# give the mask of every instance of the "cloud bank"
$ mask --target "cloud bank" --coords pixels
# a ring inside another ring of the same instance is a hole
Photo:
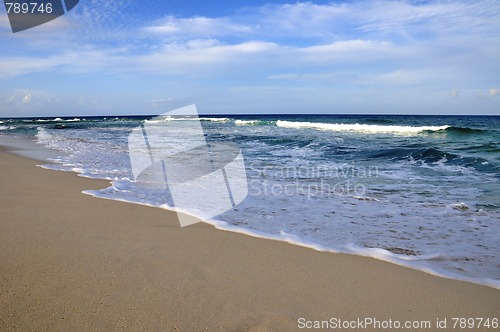
[[[182,17],[166,12],[163,17],[148,18],[135,13],[133,1],[116,2],[92,0],[79,6],[60,23],[65,29],[33,30],[19,37],[8,33],[0,20],[0,45],[9,50],[0,54],[0,87],[5,91],[4,100],[8,98],[10,82],[16,82],[16,89],[40,89],[48,77],[53,77],[52,93],[68,89],[62,77],[68,77],[79,90],[79,94],[64,93],[67,99],[80,98],[83,92],[88,99],[106,98],[111,107],[143,107],[141,113],[170,103],[158,102],[166,94],[176,101],[202,101],[211,112],[222,110],[222,97],[227,105],[225,110],[248,112],[257,111],[273,112],[312,109],[322,112],[440,112],[447,113],[464,112],[478,102],[475,96],[488,90],[488,96],[497,96],[499,90],[491,87],[498,84],[500,48],[500,2],[492,0],[466,1],[350,1],[321,4],[306,2],[275,4],[237,10],[232,15]],[[105,95],[91,82],[97,80],[108,84],[110,92]],[[487,113],[498,112],[498,104],[479,105]],[[451,99],[460,100],[461,104],[449,104]],[[135,102],[125,102],[122,98],[134,98]],[[139,110],[126,109],[133,114]]]

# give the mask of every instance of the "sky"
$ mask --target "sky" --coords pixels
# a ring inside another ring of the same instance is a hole
[[[202,114],[264,114],[285,113],[318,114],[500,114],[500,0],[434,0],[300,1],[269,1],[121,0],[81,0],[72,11],[46,24],[13,34],[4,7],[0,8],[0,117],[123,115],[156,115],[194,103]]]

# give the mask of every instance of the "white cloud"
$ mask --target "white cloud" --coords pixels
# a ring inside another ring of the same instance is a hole
[[[29,94],[25,95],[22,99],[22,103],[25,104],[29,104],[31,102],[32,96],[31,94]]]
[[[354,63],[369,63],[376,60],[393,58],[400,50],[394,45],[388,42],[380,42],[368,40],[344,40],[325,44],[306,47],[292,48],[291,56],[299,60],[298,62],[304,61],[307,63],[315,65],[321,64],[326,65],[333,65],[341,63],[347,64]],[[286,52],[281,55],[286,58]]]
[[[500,88],[491,88],[489,91],[489,95],[492,96],[496,96],[500,95]]]
[[[370,80],[372,84],[396,85],[414,85],[432,77],[432,74],[425,70],[409,70],[400,69],[386,73],[374,75]]]
[[[459,97],[460,93],[461,92],[455,89],[449,92],[449,97],[452,99],[457,99]]]
[[[4,58],[0,60],[0,79],[3,79],[24,74],[36,72],[51,69],[60,62],[55,59],[41,59],[33,57],[19,57],[15,58]]]
[[[136,59],[136,63],[142,72],[160,72],[167,75],[190,74],[202,74],[211,73],[215,75],[222,74],[226,74],[228,69],[238,65],[246,67],[239,67],[240,73],[253,69],[248,66],[256,65],[265,60],[272,53],[280,50],[277,44],[260,41],[250,41],[238,44],[225,44],[215,40],[192,40],[184,43],[173,43],[165,45],[158,51],[154,53],[141,56]]]
[[[0,108],[1,112],[6,115],[27,116],[31,116],[33,111],[34,112],[48,108],[52,109],[56,105],[58,104],[58,100],[45,91],[39,90],[20,89],[12,91],[0,91],[0,99],[1,97]],[[7,98],[5,98],[3,93],[8,93]]]
[[[172,102],[173,99],[169,97],[169,98],[154,99],[151,103],[153,107],[161,107],[166,105]]]
[[[76,108],[77,109],[86,110],[84,111],[95,110],[103,110],[110,109],[111,107],[110,103],[105,102],[101,99],[91,98],[80,96],[82,97],[75,97],[71,98],[71,102]]]
[[[383,42],[379,43],[370,41],[356,40],[343,41],[322,45],[306,47],[291,47],[263,41],[252,41],[236,44],[225,44],[219,41],[211,39],[212,40],[193,40],[183,43],[173,43],[165,45],[162,49],[153,54],[143,56],[140,61],[156,71],[162,67],[167,71],[173,71],[173,73],[186,72],[193,72],[193,70],[211,71],[214,67],[206,67],[218,65],[230,68],[235,65],[245,65],[239,68],[239,72],[252,72],[261,70],[259,65],[263,65],[265,70],[271,68],[275,69],[290,66],[319,66],[358,62],[369,63],[378,59],[390,57],[397,52],[397,48],[390,44]]]
[[[108,72],[125,72],[138,69],[132,67],[137,61],[136,57],[127,56],[128,49],[121,48],[107,49],[102,49],[87,46],[77,49],[73,49],[56,54],[48,57],[40,58],[34,56],[10,57],[0,58],[0,80],[26,74],[39,73],[61,73],[73,75]]]
[[[231,35],[252,32],[252,27],[235,22],[228,18],[213,18],[203,17],[179,18],[172,16],[168,16],[155,24],[145,28],[145,31],[159,34],[166,37],[210,38],[214,37]]]
[[[470,14],[466,12],[466,7],[471,7],[472,3],[458,2],[454,3],[450,2],[446,3],[437,1],[423,5],[413,4],[409,2],[403,1],[398,2],[394,1],[379,1],[377,2],[368,2],[359,4],[360,8],[357,18],[361,24],[358,29],[361,31],[377,31],[398,32],[407,28],[417,26],[421,28],[426,28],[430,27],[434,24],[443,22],[443,18],[448,22],[455,22],[462,19]]]

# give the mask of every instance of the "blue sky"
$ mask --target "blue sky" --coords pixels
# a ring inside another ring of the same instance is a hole
[[[365,1],[313,1],[309,2],[265,1],[244,2],[227,0],[214,2],[185,0],[133,1],[82,0],[71,12],[47,24],[15,34],[11,32],[3,5],[0,15],[0,117],[23,116],[50,116],[158,114],[195,102],[201,113],[352,113],[443,114],[500,114],[500,0],[443,1],[391,0]]]

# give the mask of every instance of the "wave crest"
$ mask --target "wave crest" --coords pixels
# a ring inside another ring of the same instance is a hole
[[[199,117],[179,117],[168,116],[164,117],[159,117],[152,120],[145,120],[145,123],[152,124],[165,122],[174,121],[198,121],[217,122],[226,122],[230,120],[229,118],[219,118],[203,117],[197,118]]]
[[[352,124],[324,123],[302,122],[295,122],[278,120],[276,124],[279,127],[302,129],[302,128],[309,129],[327,130],[334,131],[350,131],[368,133],[384,133],[407,134],[415,134],[427,131],[434,131],[445,130],[450,127],[446,125],[442,126],[420,126],[416,127],[410,126],[382,125]]]
[[[260,123],[260,121],[258,120],[241,120],[237,119],[239,120],[235,120],[235,124],[238,125],[256,125]]]

